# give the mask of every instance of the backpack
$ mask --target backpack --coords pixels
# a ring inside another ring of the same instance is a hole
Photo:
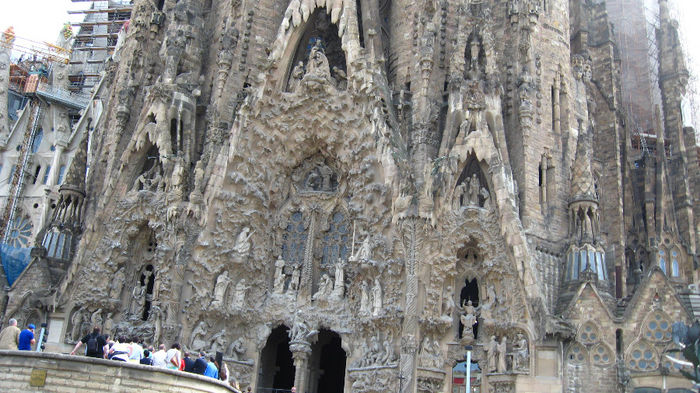
[[[98,337],[95,335],[93,335],[88,339],[87,344],[87,354],[97,354],[99,351]]]

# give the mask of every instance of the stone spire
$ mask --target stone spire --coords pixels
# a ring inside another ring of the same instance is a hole
[[[595,184],[591,168],[590,133],[590,131],[581,130],[578,137],[576,154],[572,169],[571,196],[571,203],[578,201],[591,201],[597,204],[598,198],[595,188]]]
[[[63,184],[60,188],[60,190],[69,189],[80,192],[84,195],[85,191],[85,179],[87,167],[87,156],[89,135],[86,131],[86,133],[81,141],[77,151],[74,156]]]

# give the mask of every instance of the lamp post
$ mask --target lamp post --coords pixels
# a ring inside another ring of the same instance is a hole
[[[470,345],[465,345],[466,355],[466,392],[464,393],[471,393],[471,356],[473,347]]]

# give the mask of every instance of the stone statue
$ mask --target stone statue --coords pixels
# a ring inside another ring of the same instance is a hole
[[[206,342],[204,338],[206,335],[206,324],[204,321],[200,321],[200,322],[195,328],[192,332],[190,342],[190,348],[194,351],[198,351],[204,349]]]
[[[370,302],[369,298],[368,285],[366,281],[363,281],[361,287],[361,293],[360,310],[360,314],[369,314],[370,310]]]
[[[318,38],[311,49],[306,68],[306,73],[305,77],[309,75],[319,79],[330,80],[330,69],[329,64],[324,52],[322,41]]]
[[[246,351],[243,342],[242,338],[239,337],[230,345],[227,352],[234,360],[238,360],[239,361],[243,359],[243,355],[244,355]]]
[[[90,320],[92,327],[101,327],[103,322],[103,319],[101,315],[102,309],[100,308],[98,309],[92,313]]]
[[[383,298],[382,288],[378,278],[375,278],[372,293],[373,300],[372,313],[375,317],[380,314],[382,310],[383,301],[382,296]]]
[[[237,284],[235,288],[234,296],[233,301],[233,305],[232,303],[233,308],[238,310],[242,309],[245,303],[245,297],[247,288],[245,279],[241,279]]]
[[[453,291],[452,286],[447,285],[446,292],[443,296],[442,307],[442,311],[441,309],[443,319],[447,319],[451,321],[453,312],[455,307],[455,303],[453,297]]]
[[[390,333],[389,333],[383,342],[384,355],[382,359],[381,358],[381,363],[387,365],[397,360],[396,359],[395,353],[392,342],[393,342],[393,339]]]
[[[113,335],[114,324],[112,316],[113,315],[110,311],[110,313],[108,313],[106,318],[105,318],[102,330],[102,334],[108,334]]]
[[[487,367],[486,372],[489,373],[493,372],[497,370],[498,343],[495,336],[491,336],[490,340],[486,346],[485,344],[484,350],[487,354]]]
[[[333,289],[332,296],[335,299],[340,299],[344,297],[344,268],[345,264],[340,257],[335,265],[335,275],[334,279],[335,281]]]
[[[234,251],[242,255],[247,255],[250,250],[251,245],[249,241],[254,232],[250,232],[250,228],[244,227],[237,237],[234,248]]]
[[[500,343],[498,344],[496,349],[498,354],[497,371],[499,373],[505,373],[506,369],[506,361],[507,341],[507,337],[503,336]]]
[[[457,211],[463,206],[463,199],[466,192],[467,186],[466,182],[462,182],[456,187],[455,191],[455,195],[453,203],[453,209]]]
[[[345,90],[347,86],[347,74],[343,70],[336,66],[332,66],[332,73],[336,83],[336,88],[339,90]]]
[[[529,369],[528,360],[528,344],[527,340],[522,333],[518,333],[516,341],[514,347],[513,365],[512,366],[514,371],[526,371]]]
[[[300,271],[299,266],[294,266],[290,281],[288,288],[288,293],[295,295],[298,290],[300,277]]]
[[[363,241],[360,247],[357,252],[352,258],[353,261],[367,261],[371,259],[371,248],[369,234]]]
[[[273,293],[278,294],[282,294],[284,291],[284,285],[286,276],[284,273],[284,269],[286,262],[283,260],[281,254],[275,262],[275,276],[273,289]]]
[[[146,286],[137,284],[132,291],[132,298],[130,312],[131,316],[137,316],[143,309],[143,302],[145,299],[145,292]]]
[[[469,205],[478,207],[479,203],[478,199],[480,190],[480,183],[476,173],[474,173],[469,184],[468,197],[469,195]]]
[[[71,338],[74,342],[81,339],[80,334],[80,329],[82,322],[82,309],[80,310],[76,310],[71,318],[71,322],[72,326],[71,331]]]
[[[373,335],[370,339],[369,352],[367,358],[369,365],[374,365],[378,364],[382,357],[382,346],[379,341],[378,335]]]
[[[224,271],[223,273],[218,276],[214,289],[214,298],[211,304],[211,307],[218,307],[222,305],[226,291],[230,282],[229,276],[228,275],[228,271]]]
[[[125,281],[125,277],[124,268],[120,268],[115,274],[111,281],[109,294],[110,298],[118,301],[121,297],[121,292]]]
[[[469,341],[474,340],[473,327],[477,322],[476,314],[477,310],[472,304],[472,300],[469,300],[461,306],[460,309],[462,311],[462,315],[460,315],[460,321],[463,325],[462,334],[462,339]]]
[[[318,332],[318,330],[311,330],[308,326],[306,322],[302,320],[297,320],[297,321],[289,332],[290,339],[290,343],[301,342],[309,343],[309,342]]]
[[[224,328],[213,336],[212,335],[211,342],[210,352],[215,353],[221,348],[222,351],[225,344],[224,339],[226,333],[226,329]]]
[[[482,186],[480,193],[481,195],[484,200],[483,208],[490,210],[491,208],[490,194],[486,188]]]
[[[327,300],[331,294],[333,290],[333,284],[328,274],[324,273],[321,277],[319,284],[319,288],[317,292],[312,296],[312,300],[317,300],[322,299]]]
[[[299,61],[294,67],[290,76],[289,85],[289,91],[293,92],[297,91],[301,81],[304,75],[304,65],[302,61]]]

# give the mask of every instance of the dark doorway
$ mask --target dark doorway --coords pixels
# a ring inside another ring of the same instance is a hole
[[[284,326],[279,326],[273,330],[268,338],[267,342],[261,353],[261,363],[258,386],[259,388],[268,389],[282,389],[289,390],[293,386],[295,374],[295,368],[293,364],[292,354],[289,349],[289,343],[288,328]]]
[[[460,306],[467,304],[469,300],[472,302],[472,306],[476,308],[479,306],[479,292],[477,280],[475,277],[473,280],[465,279],[465,284],[460,293]],[[477,336],[479,326],[478,321],[473,327],[474,338],[478,338],[478,334]],[[459,338],[462,338],[462,332],[463,326],[460,320],[459,325]]]
[[[341,345],[341,339],[338,334],[329,330],[321,330],[318,336],[318,341],[313,345],[312,371],[310,377],[309,393],[343,393],[344,387],[346,360],[346,354]]]

